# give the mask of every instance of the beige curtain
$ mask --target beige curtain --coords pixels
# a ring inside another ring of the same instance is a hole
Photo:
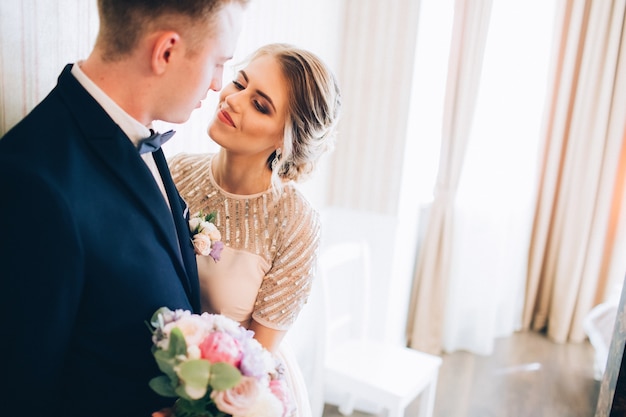
[[[56,84],[57,79],[64,65],[86,57],[94,42],[98,27],[96,0],[60,0],[56,1],[42,0],[1,0],[0,5],[0,137],[27,114],[37,103],[41,101]]]
[[[479,86],[483,55],[492,4],[491,0],[456,0],[455,5],[453,31],[447,82],[439,168],[433,203],[430,210],[426,231],[418,257],[408,323],[408,336],[409,346],[422,351],[438,354],[441,350],[444,321],[445,295],[450,271],[449,267],[451,259],[451,241],[453,233],[453,215],[454,201],[464,158],[473,115],[473,111]]]
[[[602,297],[611,279],[606,272],[616,269],[610,265],[625,254],[614,254],[614,248],[622,238],[613,233],[624,220],[623,194],[624,176],[624,132],[626,120],[626,45],[624,21],[626,8],[626,0],[563,0],[561,7],[561,26],[558,55],[555,59],[550,102],[546,119],[545,145],[530,253],[523,326],[535,330],[546,329],[550,338],[557,342],[582,341],[585,337],[581,322],[587,313]],[[625,271],[618,272],[622,280]]]
[[[342,89],[342,116],[337,144],[333,153],[329,173],[328,205],[363,210],[381,214],[396,215],[397,211],[410,98],[420,0],[398,0],[387,2],[372,0],[345,0],[344,29],[339,78]]]

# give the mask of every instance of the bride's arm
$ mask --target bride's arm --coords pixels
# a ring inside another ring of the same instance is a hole
[[[277,330],[264,326],[260,324],[254,320],[252,320],[249,329],[255,332],[254,338],[264,347],[271,352],[274,353],[278,350],[279,345],[287,332],[286,330]]]

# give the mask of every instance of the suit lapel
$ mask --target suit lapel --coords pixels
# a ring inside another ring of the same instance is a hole
[[[153,223],[165,246],[170,253],[173,262],[178,272],[179,278],[189,296],[191,304],[195,307],[199,305],[197,287],[197,269],[185,265],[183,260],[187,255],[181,254],[179,247],[178,227],[173,220],[172,215],[150,171],[129,139],[102,108],[71,74],[71,65],[67,65],[59,78],[58,89],[66,104],[72,110],[89,146],[102,164],[106,166],[127,190],[131,198],[145,215]],[[180,211],[180,203],[171,206],[177,206]],[[172,181],[168,174],[168,182]],[[169,196],[171,191],[167,190]]]
[[[199,288],[199,283],[197,273],[197,267],[194,249],[192,242],[188,224],[188,220],[189,214],[187,205],[181,197],[173,182],[162,148],[152,153],[164,184],[170,205],[179,240],[181,255],[185,265],[189,279],[188,285],[191,290],[190,299],[192,305],[196,311],[200,311]]]

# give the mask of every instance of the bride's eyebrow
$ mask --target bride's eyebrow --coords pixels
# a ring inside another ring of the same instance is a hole
[[[257,89],[255,92],[267,100],[274,110],[275,112],[276,110],[275,106],[271,98],[267,94],[262,91]],[[246,82],[246,83],[250,81],[249,80],[248,76],[244,70],[240,70],[239,72],[243,77]]]

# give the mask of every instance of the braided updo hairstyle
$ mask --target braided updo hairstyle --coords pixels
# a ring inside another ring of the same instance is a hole
[[[260,56],[272,56],[277,60],[287,82],[288,94],[287,116],[282,147],[280,154],[273,152],[268,159],[268,166],[272,171],[272,185],[280,191],[283,180],[300,181],[307,178],[315,168],[320,156],[334,148],[335,133],[341,106],[340,91],[334,75],[323,61],[313,53],[284,43],[275,43],[261,47],[250,57],[250,61]]]

